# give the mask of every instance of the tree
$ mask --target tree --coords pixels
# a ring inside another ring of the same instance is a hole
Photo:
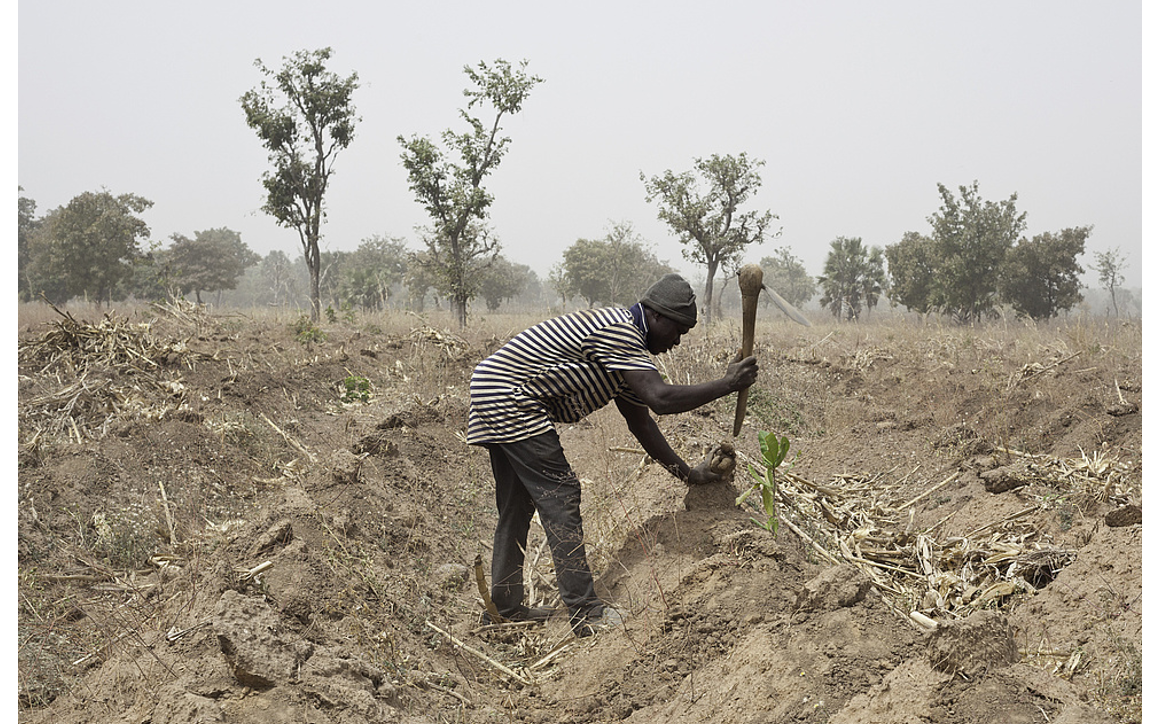
[[[1109,294],[1116,317],[1120,314],[1117,301],[1117,289],[1126,281],[1122,272],[1126,265],[1126,256],[1121,254],[1115,247],[1104,252],[1095,252],[1095,264],[1089,267],[1099,273],[1099,281]]]
[[[282,69],[274,72],[257,59],[254,64],[268,79],[261,82],[259,87],[244,94],[240,100],[247,122],[267,149],[274,171],[265,172],[262,179],[267,195],[263,209],[281,226],[297,230],[310,276],[312,321],[319,319],[321,262],[320,247],[321,225],[326,214],[324,204],[336,156],[351,143],[357,121],[351,97],[359,84],[356,72],[343,79],[326,68],[332,52],[330,47],[314,51],[297,51],[291,58],[285,57]]]
[[[503,301],[508,300],[520,294],[526,287],[533,273],[529,266],[511,262],[499,255],[495,259],[480,283],[480,295],[484,298],[488,310],[495,311],[500,307]]]
[[[194,292],[197,304],[202,303],[201,293],[235,289],[246,268],[258,264],[261,258],[242,241],[240,234],[225,227],[194,232],[194,239],[178,233],[172,235],[173,244],[165,256],[169,269],[171,285],[181,293]]]
[[[362,240],[351,256],[341,277],[341,294],[348,302],[370,310],[380,310],[393,297],[395,287],[402,283],[407,268],[409,255],[404,239],[377,235]]]
[[[934,284],[938,256],[933,239],[916,232],[906,232],[901,241],[886,247],[885,252],[890,280],[887,294],[892,303],[902,305],[921,314],[927,314],[937,308],[940,303]]]
[[[27,276],[29,295],[34,298],[42,294],[52,302],[62,303],[77,295],[83,295],[99,302],[110,302],[119,289],[133,274],[133,264],[142,254],[140,243],[151,235],[147,224],[136,215],[152,207],[152,202],[134,194],[115,195],[105,190],[99,192],[85,192],[73,198],[68,204],[49,213],[29,239]]]
[[[996,306],[1000,273],[1008,251],[1020,238],[1025,228],[1025,213],[1019,214],[1016,209],[1017,194],[1012,194],[1007,200],[999,202],[983,201],[978,194],[978,184],[976,180],[971,187],[960,186],[958,198],[940,183],[938,188],[943,201],[941,209],[929,218],[933,229],[934,251],[936,256],[934,282],[936,301],[942,310],[965,322],[978,320]]]
[[[33,235],[42,222],[35,217],[36,201],[21,195],[18,199],[18,294],[21,300],[29,301],[31,297],[29,280],[27,276],[28,269],[31,258],[31,247]],[[20,187],[21,193],[24,188]]]
[[[270,295],[270,305],[279,306],[288,302],[297,294],[298,289],[292,263],[286,254],[280,250],[272,250],[264,258],[258,267],[264,291]]]
[[[424,310],[426,297],[429,292],[436,288],[437,281],[433,273],[436,267],[431,260],[427,249],[410,253],[407,271],[404,277],[404,284],[408,292],[408,301],[414,311],[420,312]],[[438,296],[435,301],[438,308]]]
[[[1003,266],[1001,280],[1001,295],[1019,314],[1042,320],[1050,318],[1082,301],[1080,275],[1084,272],[1077,260],[1085,251],[1085,243],[1092,230],[1091,226],[1065,229],[1057,233],[1042,233],[1029,240],[1023,239],[1008,251]]]
[[[824,292],[820,302],[823,307],[829,307],[836,319],[841,319],[845,311],[848,321],[857,320],[865,303],[868,310],[876,306],[885,283],[881,251],[877,247],[868,249],[859,238],[838,237],[831,244],[823,274],[818,281]]]
[[[769,211],[737,213],[739,209],[754,195],[761,185],[761,178],[757,170],[765,162],[748,159],[744,152],[735,157],[714,155],[707,159],[696,159],[693,171],[676,174],[669,170],[656,177],[640,176],[646,188],[648,202],[658,202],[659,208],[658,217],[667,224],[685,247],[683,254],[687,260],[704,265],[707,270],[703,302],[706,323],[710,323],[715,274],[724,264],[728,269],[737,264],[747,246],[760,243],[773,216]]]
[[[665,274],[674,270],[657,258],[628,222],[615,223],[604,238],[595,240],[580,239],[563,251],[563,276],[570,292],[586,299],[590,307],[597,303],[630,305],[639,299],[648,287]]]
[[[763,271],[763,283],[773,289],[794,306],[801,309],[803,305],[813,297],[816,290],[815,280],[808,275],[803,265],[791,252],[790,247],[782,247],[775,250],[775,255],[762,258],[760,265]]]
[[[342,295],[344,274],[353,253],[338,250],[336,251],[326,251],[321,253],[323,269],[320,280],[320,292],[321,298],[330,300],[328,306],[333,309],[342,309],[343,305]]]
[[[500,58],[490,66],[481,61],[475,69],[465,65],[464,72],[472,86],[463,91],[468,104],[459,112],[471,130],[461,133],[448,130],[442,133],[443,148],[459,157],[457,161],[449,161],[443,150],[426,137],[397,138],[402,148],[401,160],[408,173],[409,187],[431,217],[432,225],[422,236],[428,253],[421,256],[436,279],[436,285],[450,301],[460,328],[466,325],[468,302],[478,294],[478,277],[499,251],[499,242],[484,224],[494,197],[483,185],[486,178],[501,163],[511,138],[499,135],[504,117],[518,113],[532,90],[543,79],[526,74],[527,61],[521,61],[517,70]],[[489,125],[471,113],[472,108],[490,104],[493,114]]]
[[[568,301],[579,295],[568,275],[564,262],[558,262],[549,269],[548,282],[556,294],[560,297],[564,309]]]

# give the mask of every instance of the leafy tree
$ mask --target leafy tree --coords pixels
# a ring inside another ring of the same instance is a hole
[[[350,267],[349,261],[353,253],[344,251],[326,251],[321,253],[321,257],[323,268],[320,281],[320,290],[321,298],[330,300],[329,306],[338,309],[342,308],[343,300],[342,296],[344,275],[345,269]]]
[[[1057,233],[1042,233],[1029,240],[1022,239],[1008,251],[1003,266],[1001,280],[1001,292],[1003,300],[1011,305],[1019,314],[1042,320],[1050,318],[1082,301],[1080,274],[1084,273],[1077,259],[1085,252],[1085,243],[1092,230],[1090,226],[1065,229]]]
[[[483,278],[480,285],[480,295],[484,298],[488,310],[495,311],[500,307],[503,301],[511,299],[524,291],[533,274],[529,266],[511,262],[500,255],[494,259],[492,264]]]
[[[943,203],[940,210],[930,217],[933,233],[935,260],[934,296],[940,308],[960,321],[979,320],[996,306],[1000,273],[1008,252],[1020,238],[1025,228],[1025,213],[1019,214],[1016,209],[1017,194],[1012,194],[1007,200],[999,202],[984,201],[978,194],[977,180],[969,187],[960,186],[957,197],[941,184],[937,184]]]
[[[258,264],[261,258],[242,241],[240,234],[225,227],[194,232],[194,239],[178,233],[172,235],[173,244],[166,255],[172,286],[181,293],[194,292],[197,303],[202,303],[201,293],[235,289],[246,268]]]
[[[571,291],[587,300],[589,307],[597,303],[630,305],[637,301],[646,289],[663,275],[674,270],[655,257],[641,237],[637,236],[628,222],[615,223],[604,239],[592,240],[580,239],[563,251],[564,276]]]
[[[564,307],[568,301],[579,295],[568,275],[564,262],[558,262],[551,267],[548,278],[548,282],[559,296]]]
[[[270,294],[270,304],[277,306],[287,303],[297,295],[296,280],[292,262],[282,250],[273,250],[268,253],[259,265],[259,272],[264,290]]]
[[[463,91],[468,104],[459,112],[471,130],[460,133],[449,130],[442,133],[443,150],[426,137],[398,138],[402,151],[401,158],[408,175],[410,189],[432,218],[432,226],[423,235],[428,253],[419,257],[436,278],[435,285],[449,299],[460,327],[466,326],[468,302],[478,294],[480,274],[500,250],[498,241],[483,224],[495,197],[483,186],[485,179],[502,161],[511,138],[499,135],[504,117],[518,113],[534,86],[543,79],[526,74],[527,61],[521,61],[517,70],[500,58],[490,66],[481,61],[475,69],[465,65],[464,71],[472,86]],[[472,108],[490,104],[493,115],[489,125],[471,113]],[[447,153],[455,153],[459,161],[448,161]]]
[[[31,256],[32,237],[40,225],[41,221],[35,217],[36,201],[21,195],[18,199],[18,295],[21,300],[27,301],[31,300],[30,286],[27,273]],[[24,188],[20,187],[21,193]]]
[[[886,247],[885,252],[890,279],[887,294],[893,304],[903,305],[912,311],[926,314],[937,308],[940,303],[934,284],[938,256],[933,239],[916,232],[906,232],[901,241]]]
[[[381,310],[394,294],[394,288],[401,284],[407,270],[409,254],[404,239],[376,235],[363,240],[349,259],[341,278],[341,293],[346,300],[365,309]]]
[[[815,280],[808,275],[803,265],[791,252],[790,247],[782,247],[775,250],[775,255],[762,258],[760,265],[763,271],[763,283],[772,288],[795,307],[800,308],[815,295],[816,287]]]
[[[424,311],[427,294],[433,290],[437,290],[437,280],[434,272],[436,268],[430,258],[428,250],[422,250],[410,254],[407,271],[404,278],[404,284],[408,291],[408,297],[409,303],[414,311],[419,312]],[[438,307],[438,295],[435,301]]]
[[[860,238],[838,237],[831,245],[822,275],[817,279],[824,292],[820,302],[823,307],[829,307],[836,319],[841,319],[844,312],[849,322],[859,318],[864,303],[868,310],[876,306],[885,283],[881,249],[864,247]]]
[[[280,226],[296,229],[310,276],[312,322],[319,320],[321,264],[320,248],[321,224],[325,216],[324,201],[337,155],[351,143],[357,121],[351,96],[359,85],[357,73],[342,78],[327,69],[326,65],[331,56],[331,47],[313,51],[297,51],[293,56],[284,58],[284,66],[274,72],[257,59],[254,64],[267,77],[258,88],[245,93],[240,100],[247,122],[268,150],[273,171],[265,172],[262,179],[267,195],[263,208]]]
[[[152,202],[134,194],[114,195],[104,189],[100,192],[85,192],[73,198],[68,204],[49,213],[29,238],[27,275],[29,295],[34,298],[42,294],[51,301],[61,303],[80,294],[100,302],[110,302],[119,289],[133,274],[133,264],[142,254],[140,243],[151,235],[147,224],[136,215],[152,207]]]
[[[1120,253],[1116,247],[1103,252],[1095,252],[1095,264],[1089,267],[1099,273],[1099,280],[1103,287],[1109,293],[1115,314],[1120,315],[1117,300],[1117,289],[1126,281],[1122,272],[1126,265],[1126,256]]]
[[[747,245],[760,243],[773,216],[769,211],[762,212],[754,211],[739,213],[739,209],[756,193],[761,185],[761,178],[757,170],[765,162],[748,159],[744,152],[735,157],[714,155],[707,159],[695,159],[694,170],[678,174],[668,170],[660,176],[649,178],[641,173],[640,177],[646,187],[647,201],[659,203],[658,217],[668,225],[684,246],[684,259],[706,266],[706,280],[703,301],[706,322],[710,323],[715,274],[722,265],[729,270],[738,263]]]

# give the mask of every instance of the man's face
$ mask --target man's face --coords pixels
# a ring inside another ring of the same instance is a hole
[[[679,344],[682,336],[688,332],[690,328],[656,312],[652,311],[648,323],[647,348],[651,353],[656,355],[668,351]]]

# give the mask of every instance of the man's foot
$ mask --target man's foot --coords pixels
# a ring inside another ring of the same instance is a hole
[[[623,623],[623,616],[621,612],[611,606],[603,605],[597,610],[580,620],[574,621],[572,627],[576,636],[585,637],[593,635]]]
[[[556,609],[549,607],[530,607],[522,606],[515,611],[508,614],[501,614],[505,621],[512,622],[542,622],[547,620],[556,613]],[[489,625],[493,623],[492,618],[488,612],[484,611],[482,615],[482,625]]]

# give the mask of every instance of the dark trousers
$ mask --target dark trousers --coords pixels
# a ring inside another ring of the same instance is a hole
[[[533,513],[537,510],[552,554],[560,594],[573,622],[587,615],[601,604],[595,593],[591,573],[586,559],[580,510],[581,490],[579,481],[567,462],[555,430],[522,441],[487,445],[496,486],[496,500],[499,517],[494,536],[492,566],[492,600],[501,614],[510,615],[524,604],[523,570],[524,554]]]

